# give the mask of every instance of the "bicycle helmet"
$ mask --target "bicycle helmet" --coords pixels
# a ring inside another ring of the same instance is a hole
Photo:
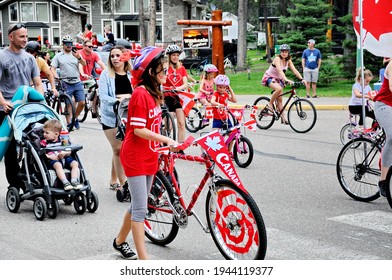
[[[142,76],[144,72],[152,61],[158,59],[164,55],[164,51],[162,48],[150,46],[143,48],[140,52],[140,56],[136,57],[133,63],[132,78],[132,85],[136,86],[138,84],[142,81]]]
[[[180,47],[176,45],[169,45],[166,49],[166,55],[172,54],[173,53],[177,53],[181,54],[182,51]]]
[[[26,45],[25,50],[26,48],[26,51],[32,54],[33,53],[38,53],[38,52],[41,48],[40,43],[36,41],[29,41]]]
[[[221,74],[217,76],[216,76],[214,80],[214,83],[218,86],[228,86],[230,85],[230,81],[228,77],[225,75],[221,75]]]
[[[284,51],[285,50],[290,51],[290,46],[287,44],[282,44],[280,47],[280,51]]]
[[[218,70],[216,66],[212,64],[206,64],[204,67],[204,71],[207,72],[218,72]]]
[[[69,35],[67,35],[63,37],[62,40],[63,43],[73,43],[73,38]]]

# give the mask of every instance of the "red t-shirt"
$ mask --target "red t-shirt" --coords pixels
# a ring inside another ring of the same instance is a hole
[[[92,31],[90,31],[92,30],[88,31],[84,37],[86,38],[84,39],[90,39],[91,41],[92,37]]]
[[[137,87],[134,91],[130,100],[128,108],[128,115],[126,129],[126,134],[121,148],[120,157],[126,176],[129,177],[147,175],[154,175],[158,168],[158,155],[155,151],[160,145],[160,143],[152,141],[139,137],[134,134],[134,128],[146,128],[156,133],[160,133],[161,113],[161,109],[159,105],[157,105],[154,99],[144,87]]]
[[[213,97],[215,97],[215,101],[220,104],[226,106],[228,105],[229,94],[226,92],[222,94],[221,94],[217,91],[215,91],[212,96]],[[213,111],[213,118],[219,120],[226,120],[228,114],[226,110],[214,108]]]
[[[182,66],[178,69],[174,69],[171,67],[168,68],[167,79],[166,83],[162,86],[167,87],[178,87],[183,85],[183,78],[184,76],[187,77],[187,73],[185,67]]]
[[[87,65],[83,66],[84,73],[91,76],[92,74],[92,70],[94,69],[95,63],[99,61],[100,59],[100,58],[96,53],[92,52],[89,55],[87,54],[82,50],[78,51],[86,62],[86,64]],[[83,80],[84,80],[82,77],[80,78]]]
[[[379,91],[373,100],[383,102],[383,103],[392,107],[392,93],[389,88],[389,77],[384,76],[384,79],[381,87]]]

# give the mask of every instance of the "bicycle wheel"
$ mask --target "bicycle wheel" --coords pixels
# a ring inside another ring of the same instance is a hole
[[[339,154],[336,166],[337,176],[340,184],[344,191],[353,199],[366,202],[375,200],[380,196],[379,193],[378,183],[381,172],[380,171],[380,167],[381,147],[375,142],[366,138],[358,138],[350,141],[343,147]]]
[[[168,112],[163,112],[162,115],[161,131],[160,131],[162,135],[166,136],[173,139],[174,140],[176,140],[176,128],[174,119],[172,115]]]
[[[305,99],[296,99],[290,106],[288,110],[288,121],[290,126],[295,132],[300,133],[305,133],[311,130],[314,126],[316,122],[317,116],[316,110],[313,104],[309,101]]]
[[[97,121],[101,124],[100,106],[100,101],[99,96],[96,96],[95,107],[95,109]]]
[[[257,113],[255,118],[257,126],[260,129],[269,129],[273,124],[275,120],[273,112],[269,110],[265,109],[270,100],[270,98],[266,97],[260,97],[258,98],[257,98],[253,105],[257,106]]]
[[[355,124],[352,124],[348,123],[343,126],[340,131],[340,140],[343,145],[344,145],[353,138],[353,136],[352,131],[354,126],[355,128]]]
[[[174,220],[174,214],[170,205],[173,205],[174,199],[173,188],[162,171],[158,171],[155,176],[154,180],[148,199],[148,212],[147,212],[144,224],[145,234],[147,238],[156,244],[164,246],[172,242],[178,233],[179,227]]]
[[[202,123],[203,118],[200,112],[197,108],[192,108],[185,120],[185,126],[188,131],[192,133],[194,133],[201,129]]]
[[[55,104],[55,109],[58,114],[63,118],[64,123],[66,123],[68,128],[68,131],[72,131],[73,128],[75,123],[75,106],[73,101],[68,95],[64,93],[60,93],[60,94]]]
[[[240,189],[231,181],[224,179],[216,182],[214,187],[209,190],[206,201],[206,212],[207,222],[213,239],[221,254],[227,259],[257,260],[264,259],[267,247],[267,239],[266,230],[262,216],[255,202],[251,196]]]
[[[244,136],[241,135],[238,140],[234,143],[233,152],[233,156],[235,161],[238,166],[244,168],[250,165],[253,159],[254,152],[253,147],[253,146],[250,140]]]
[[[386,194],[387,200],[389,204],[389,205],[392,209],[392,188],[391,184],[392,168],[390,167],[387,174],[385,182]]]
[[[196,62],[192,64],[191,65],[189,69],[191,74],[194,75],[198,75],[196,76],[200,75],[200,74],[203,70],[203,65],[202,67],[201,63]]]
[[[89,110],[90,102],[86,97],[85,99],[85,104],[83,109],[79,115],[78,117],[78,121],[80,122],[84,122],[87,118]]]

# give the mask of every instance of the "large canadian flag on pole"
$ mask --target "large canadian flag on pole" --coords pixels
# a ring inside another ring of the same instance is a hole
[[[353,20],[354,28],[358,38],[358,41],[362,43],[364,49],[365,49],[377,56],[384,57],[392,57],[392,0],[354,0],[352,13],[353,15]],[[360,38],[360,24],[358,20],[360,12],[359,9],[359,1],[362,1],[363,35],[363,38]]]

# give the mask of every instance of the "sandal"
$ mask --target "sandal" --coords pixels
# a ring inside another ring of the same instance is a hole
[[[306,98],[310,98],[310,94],[309,96],[307,93]]]
[[[122,186],[118,183],[114,183],[109,185],[111,186],[109,187],[111,190],[115,190],[121,187]]]

